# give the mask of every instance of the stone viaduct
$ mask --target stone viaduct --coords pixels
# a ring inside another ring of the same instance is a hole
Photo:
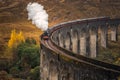
[[[107,63],[93,59],[99,54],[98,49],[98,45],[102,46],[102,47],[106,48],[108,43],[107,44],[108,40],[109,39],[113,41],[117,41],[118,37],[118,27],[120,23],[120,19],[111,19],[108,17],[99,17],[97,18],[93,18],[78,20],[68,22],[59,24],[51,28],[49,31],[48,39],[44,39],[45,36],[46,38],[46,35],[42,35],[41,40],[41,45],[40,64],[40,79],[43,80],[118,80],[118,76],[120,76],[120,66],[115,65]],[[108,38],[108,32],[109,32],[110,38]]]

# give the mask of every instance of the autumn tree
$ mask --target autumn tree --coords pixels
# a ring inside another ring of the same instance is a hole
[[[13,29],[11,33],[10,40],[8,42],[8,47],[10,48],[17,47],[18,43],[19,45],[20,43],[25,41],[22,31],[21,30],[19,34],[17,34],[15,28],[14,31]]]

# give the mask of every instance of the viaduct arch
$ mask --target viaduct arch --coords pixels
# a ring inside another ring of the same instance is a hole
[[[41,41],[41,49],[40,72],[41,80],[117,80],[117,77],[120,76],[120,66],[115,65],[107,63],[100,61],[92,59],[98,56],[98,44],[99,40],[98,35],[100,38],[100,43],[102,47],[106,48],[108,43],[107,44],[108,38],[108,28],[110,28],[111,37],[110,37],[112,41],[117,41],[118,39],[118,35],[117,37],[118,31],[118,27],[120,23],[120,19],[111,19],[107,17],[100,17],[98,18],[93,18],[78,20],[68,22],[59,24],[50,29],[49,34],[49,39],[47,40],[43,38],[45,36],[43,35],[42,34]]]

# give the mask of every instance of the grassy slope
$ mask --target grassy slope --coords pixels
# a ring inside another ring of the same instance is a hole
[[[120,17],[120,2],[115,2],[109,3],[105,2],[101,3],[95,2],[97,0],[94,0],[94,2],[89,0],[88,1],[82,0],[51,0],[35,0],[40,3],[44,6],[47,11],[49,15],[49,26],[52,26],[58,23],[66,21],[78,19],[91,17],[106,16],[116,17]],[[10,1],[5,0],[8,2],[1,2],[0,5],[0,52],[1,56],[3,55],[4,47],[7,43],[9,39],[11,30],[15,28],[19,33],[20,29],[24,33],[25,37],[32,37],[36,38],[37,41],[39,41],[39,36],[42,32],[37,28],[33,25],[32,25],[30,21],[27,20],[27,17],[26,6],[28,3],[29,2],[33,0],[22,1],[14,0],[8,0]]]

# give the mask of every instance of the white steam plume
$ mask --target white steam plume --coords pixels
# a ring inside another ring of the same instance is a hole
[[[28,20],[32,20],[32,24],[34,24],[43,31],[46,31],[48,28],[48,15],[44,9],[44,7],[42,5],[35,2],[33,3],[29,3],[27,6],[28,16]]]

